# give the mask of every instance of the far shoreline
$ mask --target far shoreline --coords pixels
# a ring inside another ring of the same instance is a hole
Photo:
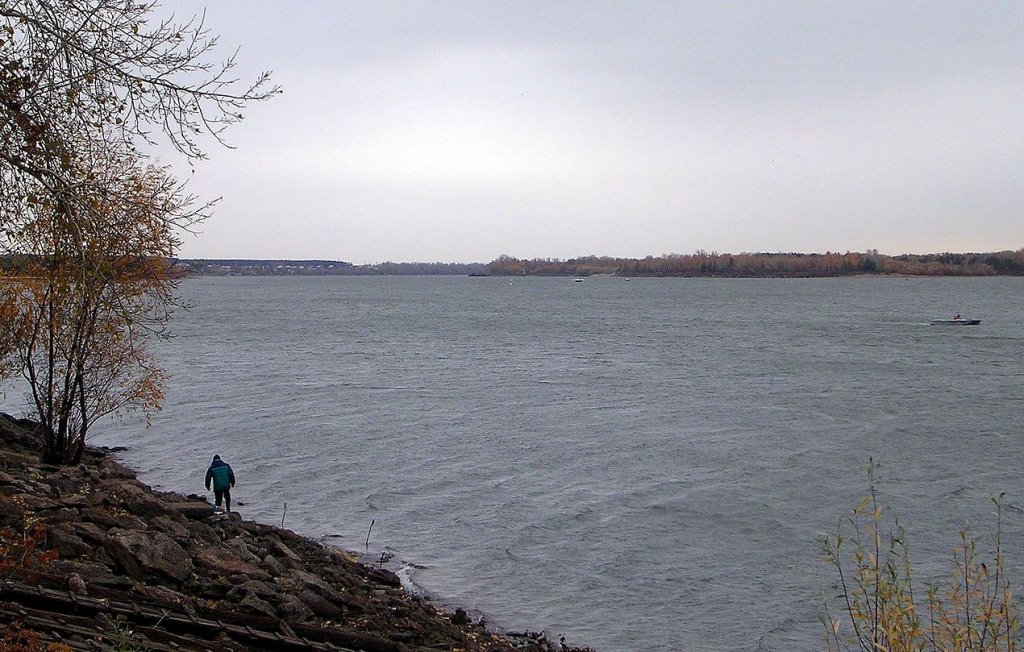
[[[982,253],[879,254],[876,249],[864,252],[788,253],[743,253],[737,254],[699,251],[690,255],[671,254],[633,258],[589,255],[570,259],[546,258],[519,259],[505,254],[487,263],[419,262],[393,262],[356,264],[338,260],[230,259],[179,258],[169,261],[174,271],[183,276],[332,276],[450,275],[515,277],[520,276],[547,276],[590,277],[599,275],[629,277],[804,278],[886,275],[905,275],[909,277],[944,276],[1024,276],[1024,248]]]

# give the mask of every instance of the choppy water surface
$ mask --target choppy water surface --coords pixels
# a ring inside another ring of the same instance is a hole
[[[819,613],[832,576],[820,561],[817,538],[864,495],[867,457],[880,459],[882,488],[910,530],[912,552],[925,567],[941,568],[965,523],[981,535],[990,531],[990,495],[1007,491],[1006,535],[1011,564],[1024,570],[1021,469],[1024,391],[1024,279],[932,279],[862,278],[820,280],[591,279],[426,277],[314,278],[242,278],[190,279],[182,290],[196,307],[176,320],[177,339],[161,347],[173,379],[166,407],[147,432],[132,424],[105,426],[91,443],[129,446],[123,456],[151,485],[201,493],[204,469],[215,451],[232,463],[240,482],[233,496],[243,516],[277,524],[377,557],[387,547],[418,588],[484,614],[492,625],[545,630],[603,650],[789,650],[821,647]],[[984,319],[978,327],[931,327],[928,320],[955,312]]]

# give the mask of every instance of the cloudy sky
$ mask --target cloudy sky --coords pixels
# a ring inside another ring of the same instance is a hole
[[[206,9],[206,25],[221,38],[222,57],[238,46],[243,78],[269,68],[285,93],[250,109],[245,121],[227,134],[234,150],[210,147],[211,159],[190,170],[165,154],[203,198],[223,197],[199,237],[186,236],[183,257],[318,258],[356,262],[410,261],[487,262],[504,253],[521,258],[596,255],[636,257],[697,251],[860,251],[872,248],[887,254],[1018,249],[1024,244],[1024,3],[956,0],[827,2],[568,0],[364,1],[166,0],[161,11],[186,16]]]

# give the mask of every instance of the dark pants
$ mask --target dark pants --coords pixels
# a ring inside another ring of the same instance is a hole
[[[230,493],[230,489],[227,488],[223,489],[219,489],[215,488],[215,503],[217,508],[221,507],[222,499],[226,499],[226,503],[229,507],[231,498]]]

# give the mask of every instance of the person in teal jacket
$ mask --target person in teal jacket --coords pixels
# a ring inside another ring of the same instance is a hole
[[[222,461],[219,455],[214,455],[213,460],[206,474],[205,481],[206,490],[210,489],[212,479],[215,496],[215,504],[217,509],[220,509],[222,498],[225,502],[226,511],[230,512],[230,505],[231,501],[230,492],[230,488],[235,485],[235,477],[232,468],[226,462]]]

